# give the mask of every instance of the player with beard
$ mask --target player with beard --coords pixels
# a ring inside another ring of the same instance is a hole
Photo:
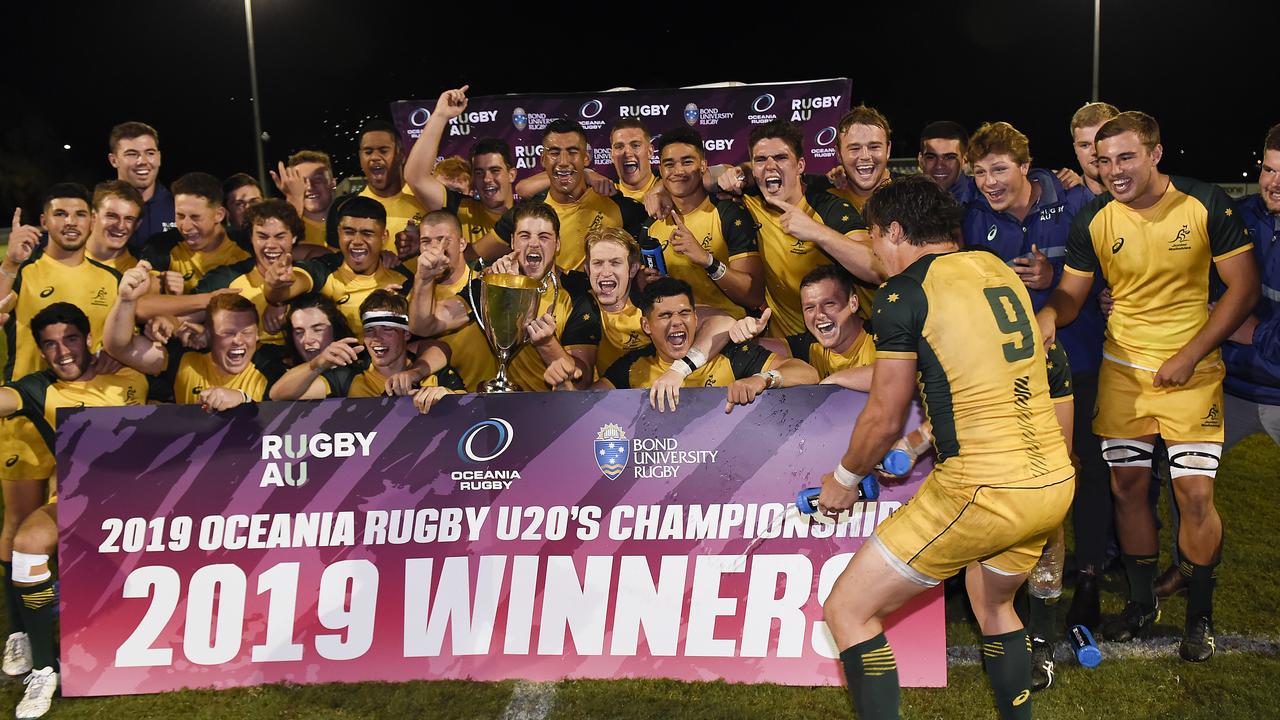
[[[141,194],[143,200],[140,217],[129,240],[129,247],[138,252],[151,237],[175,227],[175,196],[158,179],[158,172],[161,166],[161,154],[158,144],[158,133],[152,126],[138,122],[124,122],[112,128],[108,141],[108,161],[117,173],[117,180],[127,182]]]
[[[614,362],[591,388],[596,389],[648,388],[676,363],[683,363],[699,331],[699,320],[691,287],[683,281],[667,276],[646,285],[640,296],[641,328],[651,341],[651,345],[627,353]],[[781,358],[754,343],[731,344],[684,377],[683,387],[727,387],[726,413],[735,405],[748,405],[765,390],[817,382],[817,375],[813,368],[798,360]]]
[[[837,126],[837,146],[840,162],[840,170],[836,175],[843,178],[842,187],[832,188],[830,192],[849,202],[859,213],[872,193],[891,178],[887,163],[891,153],[891,129],[888,121],[877,109],[861,105],[852,109],[843,116]]]
[[[557,214],[562,242],[554,263],[565,270],[578,270],[584,261],[583,240],[588,230],[605,226],[625,228],[633,237],[642,237],[648,223],[647,216],[641,204],[621,195],[603,196],[588,184],[586,167],[590,162],[590,149],[585,131],[576,123],[562,118],[548,124],[543,134],[541,164],[551,187],[545,192],[533,196],[528,200],[546,203]],[[474,250],[480,257],[488,259],[508,251],[514,228],[514,210],[504,214],[491,233],[474,246]]]
[[[308,400],[338,397],[363,398],[386,396],[404,396],[416,394],[419,388],[437,386],[450,391],[466,392],[461,379],[448,363],[448,358],[437,343],[430,344],[421,356],[416,356],[407,349],[411,336],[408,331],[408,302],[401,296],[386,290],[374,290],[360,305],[363,327],[363,343],[353,338],[336,339],[308,361],[289,370],[270,389],[271,400]]]
[[[471,244],[480,241],[491,231],[498,220],[513,204],[513,185],[516,173],[510,147],[498,138],[483,138],[477,141],[471,151],[471,183],[474,197],[447,188],[434,174],[441,139],[449,122],[465,112],[468,101],[466,94],[469,85],[442,93],[418,140],[411,150],[405,165],[405,180],[427,210],[447,210],[457,216],[465,239]]]
[[[426,211],[421,203],[403,179],[403,150],[398,132],[392,124],[384,120],[377,119],[368,122],[361,128],[358,153],[361,169],[368,184],[358,195],[376,200],[385,207],[387,219],[387,228],[391,238],[382,249],[395,253],[394,237],[405,230],[407,224],[418,222]]]
[[[0,417],[23,416],[35,425],[49,453],[53,452],[58,408],[123,406],[145,404],[148,394],[148,381],[142,373],[157,373],[163,369],[163,352],[127,327],[128,341],[114,350],[126,365],[112,372],[100,372],[95,363],[89,318],[79,309],[66,302],[56,302],[39,311],[32,320],[31,332],[48,368],[29,374],[0,389]],[[18,718],[39,718],[48,711],[59,679],[55,648],[56,596],[49,558],[57,551],[57,496],[25,519],[13,542],[13,561],[5,580],[20,600],[21,624],[12,629],[26,645],[26,666],[31,672],[16,712]],[[146,291],[150,280],[146,267],[127,272],[119,285],[119,302],[131,302]]]
[[[858,418],[847,451],[835,471],[823,477],[820,510],[847,511],[859,498],[857,484],[899,439],[912,398],[920,392],[934,426],[939,461],[912,501],[876,528],[873,537],[838,578],[824,606],[824,616],[839,649],[853,705],[859,717],[897,717],[900,693],[896,663],[883,631],[884,616],[964,568],[973,609],[982,631],[984,660],[1001,718],[1030,718],[1030,642],[1013,607],[1013,597],[1039,559],[1046,538],[1060,525],[1071,501],[1073,470],[1055,418],[1044,362],[1024,285],[999,259],[982,252],[958,252],[953,232],[960,210],[951,195],[924,177],[912,176],[888,184],[871,197],[866,208],[876,252],[891,277],[877,294],[875,322],[877,358],[870,397]]]
[[[764,304],[764,268],[757,243],[756,223],[741,206],[731,201],[713,199],[704,186],[707,169],[701,136],[693,129],[681,128],[663,134],[659,142],[661,183],[673,206],[670,214],[654,222],[649,229],[649,235],[661,244],[668,275],[689,282],[702,303],[719,309],[736,319],[744,318],[746,308],[756,309]]]
[[[493,272],[523,275],[541,283],[543,288],[534,320],[529,325],[529,336],[537,339],[518,351],[509,366],[511,380],[524,390],[549,390],[543,376],[548,365],[562,358],[568,359],[584,377],[592,376],[601,332],[599,309],[591,295],[589,281],[583,272],[562,270],[553,260],[563,248],[559,238],[560,220],[552,206],[538,201],[522,201],[513,208],[512,252],[498,260],[489,270]],[[418,265],[410,317],[410,329],[416,335],[432,337],[454,332],[475,321],[472,298],[478,303],[482,295],[482,278],[474,278],[469,286],[453,297],[441,298],[435,289],[439,277],[454,265],[445,252],[425,247]],[[560,285],[558,293],[553,290],[552,279]]]
[[[751,155],[751,187],[747,187],[747,175],[741,169],[718,166],[709,174],[709,183],[725,191],[743,194],[743,203],[759,227],[758,241],[764,267],[766,302],[772,313],[771,336],[784,337],[805,331],[798,290],[800,281],[812,268],[835,261],[847,269],[859,280],[860,306],[868,313],[873,289],[882,280],[860,215],[850,203],[828,192],[829,184],[824,178],[804,176],[803,132],[792,122],[776,121],[753,127],[748,141]]]
[[[266,303],[281,305],[298,296],[315,291],[332,300],[344,314],[350,327],[360,327],[359,305],[377,288],[402,288],[410,286],[413,275],[404,264],[389,268],[383,267],[381,250],[387,237],[385,210],[380,203],[364,197],[355,197],[344,203],[336,212],[339,248],[341,252],[303,261],[295,265],[290,282],[264,288]]]
[[[1118,109],[1107,103],[1095,102],[1084,105],[1073,114],[1069,126],[1072,139],[1072,145],[1080,167],[1084,186],[1093,197],[1106,191],[1099,174],[1094,138],[1102,125],[1119,114]]]
[[[159,316],[181,316],[197,321],[203,320],[203,311],[215,293],[236,293],[253,303],[264,322],[260,326],[261,342],[283,346],[284,338],[280,331],[283,320],[283,300],[274,303],[270,295],[300,282],[304,272],[292,266],[291,255],[292,247],[303,231],[302,223],[292,206],[282,199],[271,199],[251,206],[246,213],[246,219],[251,229],[252,256],[234,264],[216,268],[206,274],[188,296],[149,295],[139,303],[138,316],[147,320]]]
[[[1191,179],[1164,175],[1157,169],[1163,153],[1157,121],[1143,113],[1129,110],[1106,122],[1095,136],[1099,174],[1109,192],[1095,198],[1077,214],[1068,239],[1066,269],[1058,286],[1036,318],[1047,338],[1076,318],[1099,272],[1112,291],[1115,305],[1107,325],[1093,430],[1103,441],[1103,454],[1111,468],[1117,533],[1129,582],[1129,602],[1120,616],[1104,626],[1104,636],[1127,642],[1160,617],[1153,584],[1158,568],[1158,536],[1147,498],[1155,437],[1164,437],[1181,521],[1177,539],[1189,593],[1180,657],[1197,663],[1214,655],[1212,600],[1222,549],[1222,523],[1213,501],[1213,487],[1224,437],[1222,418],[1222,365],[1217,347],[1236,330],[1258,301],[1259,283],[1251,242],[1222,189]],[[1210,267],[1228,288],[1212,310],[1208,310]]]
[[[173,185],[176,226],[149,239],[140,255],[157,272],[175,271],[182,276],[184,293],[190,293],[206,274],[216,268],[236,263],[250,258],[250,253],[229,239],[223,224],[226,214],[221,185],[214,176],[202,172],[193,172],[179,177]]]
[[[31,335],[31,321],[43,308],[60,301],[81,308],[90,320],[90,328],[98,337],[117,292],[119,273],[86,257],[85,246],[94,222],[88,192],[82,185],[63,182],[48,189],[39,223],[48,231],[48,243],[40,250],[40,228],[21,224],[21,209],[15,210],[6,253],[0,265],[0,299],[13,293],[15,297],[4,326],[8,352],[3,379],[10,381],[40,370],[46,363]],[[13,538],[23,519],[43,504],[55,460],[32,422],[23,416],[0,420],[0,486],[3,490],[4,520],[0,535],[0,562],[8,572]],[[12,636],[5,649],[3,667],[11,675],[22,668],[12,662],[14,641]],[[21,628],[17,599],[7,592],[11,628]]]

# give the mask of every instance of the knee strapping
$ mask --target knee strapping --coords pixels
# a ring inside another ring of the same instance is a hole
[[[12,582],[28,584],[43,582],[51,577],[51,573],[48,567],[49,556],[44,554],[29,554],[14,550],[13,555],[13,573]],[[43,566],[45,570],[33,574],[32,569]]]
[[[1130,439],[1104,439],[1101,441],[1102,457],[1110,467],[1151,467],[1154,453],[1154,444]]]
[[[1220,465],[1222,445],[1214,443],[1188,443],[1168,446],[1170,473],[1171,478],[1176,478],[1191,475],[1201,475],[1214,478]]]

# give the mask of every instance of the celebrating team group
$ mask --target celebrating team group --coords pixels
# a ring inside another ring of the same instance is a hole
[[[502,139],[479,139],[464,159],[437,157],[447,125],[467,108],[466,87],[444,92],[407,156],[392,124],[370,121],[358,136],[364,190],[339,197],[327,154],[298,151],[270,173],[282,199],[270,199],[252,177],[188,173],[163,186],[158,132],[144,123],[125,122],[110,131],[108,160],[119,176],[92,189],[66,182],[48,189],[37,227],[17,213],[0,273],[0,302],[9,350],[0,402],[4,525],[0,540],[11,632],[4,649],[3,672],[28,677],[17,718],[47,713],[58,681],[54,634],[57,496],[49,497],[56,408],[177,402],[220,412],[249,402],[408,395],[423,414],[453,394],[480,391],[497,375],[529,391],[645,388],[658,411],[679,412],[681,388],[725,388],[725,413],[775,389],[820,382],[871,393],[842,460],[823,480],[819,505],[827,513],[848,510],[888,449],[936,453],[935,468],[913,500],[883,522],[837,582],[824,606],[858,718],[898,717],[898,674],[882,619],[910,599],[961,571],[983,636],[984,662],[1001,718],[1030,718],[1030,693],[1053,684],[1064,521],[1072,508],[1077,576],[1068,619],[1122,642],[1143,634],[1160,618],[1158,586],[1189,594],[1180,656],[1197,663],[1215,654],[1212,602],[1224,536],[1212,493],[1224,439],[1223,384],[1255,403],[1263,427],[1280,435],[1280,292],[1280,254],[1270,252],[1280,231],[1280,125],[1265,136],[1259,193],[1234,203],[1217,185],[1161,172],[1163,147],[1155,118],[1102,103],[1085,104],[1068,123],[1080,171],[1033,168],[1028,138],[1007,122],[986,123],[972,134],[950,120],[930,123],[920,135],[919,174],[890,180],[891,124],[873,107],[855,106],[836,127],[840,166],[825,175],[806,174],[803,132],[787,120],[753,126],[742,165],[708,165],[698,131],[621,120],[609,131],[615,178],[594,172],[586,132],[570,119],[549,122],[541,136],[541,173],[518,182],[510,148]],[[484,301],[488,286],[534,288],[538,303],[511,358],[495,350]],[[1160,578],[1157,525],[1147,489],[1165,460],[1178,510],[1176,564]],[[1097,579],[1116,554],[1129,581],[1128,601],[1120,616],[1101,622]],[[913,401],[925,409],[924,425],[903,427]],[[1028,603],[1020,617],[1013,597],[1026,584]]]

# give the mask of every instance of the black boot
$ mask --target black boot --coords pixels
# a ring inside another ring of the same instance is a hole
[[[1096,633],[1100,626],[1101,621],[1100,606],[1100,593],[1097,576],[1093,573],[1081,571],[1077,574],[1074,593],[1068,610],[1066,614],[1066,624],[1068,628],[1077,625],[1082,625],[1088,628],[1091,632]]]

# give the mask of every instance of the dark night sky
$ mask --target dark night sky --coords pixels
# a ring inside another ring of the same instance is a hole
[[[724,4],[692,11],[693,3],[611,3],[612,10],[552,10],[553,4],[333,2],[313,0],[255,0],[254,15],[268,165],[305,146],[330,150],[343,173],[355,171],[353,143],[335,138],[335,127],[350,133],[367,114],[386,116],[390,100],[436,96],[443,89],[470,82],[473,95],[519,92],[588,91],[617,86],[657,88],[729,80],[757,82],[851,76],[854,101],[878,106],[895,125],[895,156],[914,155],[919,128],[932,119],[954,118],[972,129],[983,120],[1009,120],[1030,137],[1036,164],[1057,167],[1073,162],[1067,132],[1068,117],[1090,95],[1093,0],[777,4],[777,16],[725,17]],[[161,130],[164,182],[188,170],[207,170],[219,176],[255,169],[243,6],[239,0],[100,2],[84,8],[64,3],[6,9],[6,25],[20,38],[9,46],[0,137],[0,217],[8,218],[15,201],[32,210],[46,185],[65,178],[92,183],[113,174],[105,159],[106,134],[115,122],[138,118]],[[1256,180],[1254,161],[1266,128],[1280,120],[1280,100],[1270,40],[1280,20],[1279,2],[1103,0],[1101,98],[1123,108],[1150,111],[1162,124],[1167,171],[1222,181]],[[623,16],[623,7],[643,8],[635,17]],[[563,7],[603,7],[594,2]]]

